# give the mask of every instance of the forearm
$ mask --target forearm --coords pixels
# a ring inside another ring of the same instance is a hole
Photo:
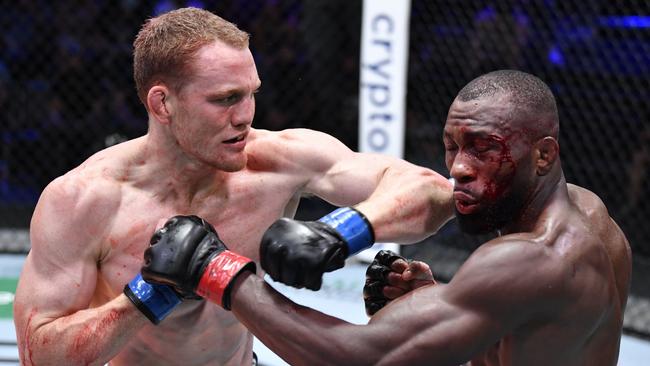
[[[407,244],[419,241],[433,234],[453,216],[453,186],[447,179],[430,170],[402,162],[393,169],[387,168],[378,173],[376,186],[372,194],[364,201],[353,207],[341,207],[315,221],[308,222],[282,218],[273,223],[264,233],[260,245],[260,255],[262,268],[275,280],[299,288],[305,287],[314,290],[321,289],[322,274],[343,267],[346,258],[372,246],[376,242],[394,242]]]
[[[355,325],[292,302],[256,276],[248,275],[237,279],[232,292],[232,312],[248,329],[270,349],[292,365],[410,365],[414,364],[459,365],[484,350],[500,338],[485,328],[497,325],[488,317],[482,317],[440,300],[442,286],[430,286],[420,290],[418,295],[409,300],[390,304],[390,311],[379,312],[366,325]],[[479,341],[467,339],[472,333]],[[501,331],[500,327],[492,330]]]
[[[143,326],[150,323],[147,319],[131,302],[125,295],[121,294],[115,299],[97,308],[82,310],[34,328],[28,322],[24,337],[20,343],[20,352],[22,363],[26,365],[103,365],[110,361]]]
[[[373,227],[376,242],[395,242],[405,244],[419,241],[434,233],[453,217],[453,185],[444,177],[433,171],[417,167],[407,169],[388,168],[382,176],[378,186],[369,198],[354,207],[364,214]]]
[[[370,350],[375,343],[361,335],[363,331],[361,326],[348,323],[342,320],[294,303],[275,290],[256,275],[244,275],[238,278],[233,288],[232,299],[232,312],[251,332],[276,354],[292,365],[375,364],[382,353],[380,349]]]

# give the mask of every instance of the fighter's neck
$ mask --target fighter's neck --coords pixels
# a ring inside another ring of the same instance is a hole
[[[523,210],[517,219],[500,229],[499,235],[522,232],[531,232],[535,230],[539,224],[541,219],[546,211],[550,209],[553,205],[568,203],[568,191],[566,181],[561,169],[556,175],[547,177],[548,179],[537,187],[531,195]]]
[[[145,135],[135,152],[138,161],[145,162],[138,167],[139,171],[133,175],[135,179],[134,184],[145,186],[157,196],[163,199],[174,199],[186,204],[191,204],[196,198],[205,194],[214,194],[220,185],[219,182],[225,180],[229,173],[220,171],[187,155],[174,145],[162,142],[149,135]]]

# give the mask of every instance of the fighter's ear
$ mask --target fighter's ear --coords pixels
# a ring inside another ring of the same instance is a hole
[[[154,116],[156,120],[163,124],[167,124],[170,123],[171,110],[169,100],[170,93],[168,88],[164,85],[157,84],[150,88],[146,100],[149,113],[150,113]]]
[[[537,141],[536,146],[536,169],[537,175],[543,176],[547,174],[551,169],[555,163],[559,156],[559,145],[556,139],[552,137],[548,136]]]

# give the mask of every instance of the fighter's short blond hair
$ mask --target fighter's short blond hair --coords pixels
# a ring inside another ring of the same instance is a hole
[[[191,7],[171,11],[147,20],[142,27],[134,41],[134,78],[137,92],[140,99],[146,106],[146,99],[148,91],[152,86],[163,83],[178,91],[182,88],[184,82],[191,74],[191,70],[188,66],[199,49],[218,40],[230,46],[240,49],[247,48],[249,44],[249,34],[241,30],[234,24],[206,10]]]

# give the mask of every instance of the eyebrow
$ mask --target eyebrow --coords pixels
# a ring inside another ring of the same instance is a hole
[[[226,95],[241,93],[241,89],[234,88],[230,88],[228,89],[217,91],[213,91],[209,93],[209,96],[214,97],[220,97]]]
[[[216,91],[212,91],[208,93],[208,97],[211,98],[217,97],[221,97],[225,95],[237,94],[241,94],[245,93],[245,88],[240,88],[232,87],[234,88],[229,88],[224,90]],[[253,91],[254,92],[256,92],[260,90],[261,86],[261,81]]]
[[[464,135],[470,137],[490,137],[495,136],[497,135],[481,130],[472,130],[470,131],[466,131],[465,130]],[[445,130],[443,130],[443,136],[451,137],[453,135],[452,134]]]
[[[468,131],[465,136],[477,138],[475,137],[482,138],[490,138],[496,136],[496,135],[489,133],[488,133],[485,131]]]
[[[475,131],[466,131],[464,134],[464,139],[466,140],[477,139],[475,138],[490,140],[497,142],[505,141],[503,137],[497,134],[493,133],[489,133],[483,130],[477,130]],[[443,133],[443,139],[452,139],[453,141],[453,136],[449,132],[445,131]]]

